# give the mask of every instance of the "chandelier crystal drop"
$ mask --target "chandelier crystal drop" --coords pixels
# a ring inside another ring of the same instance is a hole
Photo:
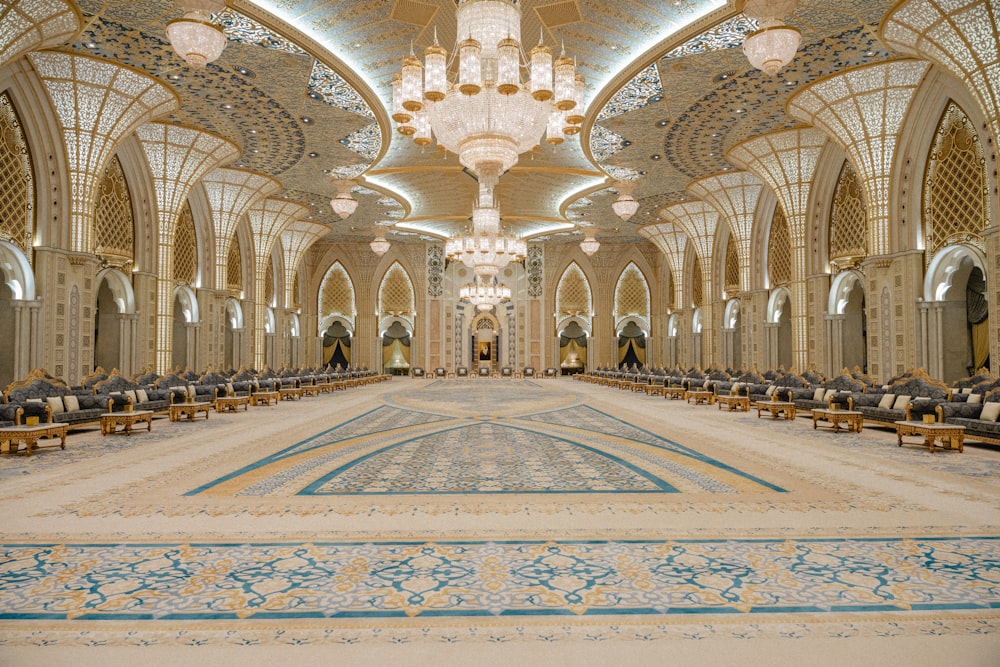
[[[554,112],[558,113],[559,130],[566,135],[576,134],[583,119],[585,80],[577,72],[573,60],[563,55],[554,62],[551,49],[541,43],[526,56],[521,45],[521,9],[514,0],[460,0],[457,12],[457,42],[453,58],[457,55],[457,67],[451,68],[453,76],[450,81],[448,52],[436,42],[425,51],[423,63],[411,53],[403,61],[399,76],[393,80],[392,116],[401,134],[414,137],[418,145],[427,145],[434,136],[441,147],[458,155],[460,163],[491,189],[500,176],[516,164],[520,155],[540,145]],[[549,126],[547,142],[553,145],[556,134]],[[426,114],[427,127],[419,126],[421,112]]]
[[[167,25],[165,31],[170,44],[181,58],[192,67],[198,69],[219,58],[226,45],[227,38],[222,30],[211,21],[211,15],[219,13],[225,9],[224,0],[179,0],[178,4],[184,12],[183,18],[170,21]]]
[[[464,301],[476,306],[479,311],[488,311],[495,306],[510,300],[512,294],[511,290],[507,285],[496,282],[493,278],[483,282],[478,275],[473,282],[465,284],[460,287],[460,300]]]

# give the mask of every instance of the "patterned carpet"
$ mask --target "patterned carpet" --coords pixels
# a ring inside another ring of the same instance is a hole
[[[114,647],[253,646],[420,643],[424,662],[438,662],[433,645],[618,641],[641,663],[651,657],[635,641],[756,640],[772,665],[782,662],[790,640],[853,639],[876,652],[921,664],[928,636],[967,641],[954,664],[988,664],[1000,649],[1000,451],[967,443],[965,454],[896,446],[894,433],[868,427],[861,434],[814,431],[808,418],[787,423],[562,380],[537,382],[509,380],[405,381],[187,423],[155,422],[152,432],[102,438],[96,428],[71,433],[66,450],[0,458],[0,480],[9,509],[0,544],[0,655],[49,663],[55,648],[104,647],[74,656],[73,662],[103,662]]]

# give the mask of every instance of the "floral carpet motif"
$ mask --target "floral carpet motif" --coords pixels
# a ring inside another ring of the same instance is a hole
[[[803,613],[915,611],[1000,608],[1000,537],[953,539],[863,539],[680,541],[547,541],[258,544],[8,545],[0,552],[0,620],[170,620],[399,617],[454,615],[587,615],[731,613]]]

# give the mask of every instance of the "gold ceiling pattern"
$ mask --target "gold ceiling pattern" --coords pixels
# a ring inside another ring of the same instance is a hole
[[[186,68],[167,43],[163,27],[180,13],[172,0],[81,0],[84,30],[68,50],[121,62],[159,79],[179,95],[182,105],[162,120],[221,134],[243,151],[232,166],[266,174],[283,185],[277,196],[302,204],[310,213],[303,217],[328,228],[321,242],[370,241],[372,225],[391,221],[390,241],[425,240],[449,236],[467,227],[478,185],[453,156],[394,136],[388,116],[392,77],[411,44],[418,55],[433,42],[435,29],[440,43],[451,51],[456,39],[455,0],[230,0],[221,21],[230,40],[220,59],[201,70]],[[877,42],[877,25],[893,4],[890,0],[803,1],[786,22],[802,30],[803,41],[794,61],[773,79],[749,66],[739,47],[741,36],[754,26],[737,12],[737,0],[520,0],[525,47],[530,48],[539,34],[551,48],[563,43],[587,79],[587,119],[581,134],[557,147],[541,146],[501,179],[497,192],[505,228],[552,245],[580,242],[579,225],[593,225],[599,240],[643,244],[638,227],[657,222],[657,211],[683,201],[690,181],[734,169],[724,158],[729,148],[756,135],[802,125],[783,112],[790,95],[827,73],[897,57]],[[336,191],[329,175],[359,175],[358,209],[348,220],[339,220],[327,203]],[[611,212],[610,178],[635,178],[641,211],[625,224]],[[581,197],[593,202],[589,207],[572,207]]]

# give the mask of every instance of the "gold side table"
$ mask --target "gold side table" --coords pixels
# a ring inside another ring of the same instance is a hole
[[[132,428],[136,423],[145,422],[147,425],[147,432],[151,431],[153,411],[149,410],[139,410],[128,412],[117,412],[105,413],[101,415],[101,431],[102,435],[111,435],[117,433],[123,433],[129,437],[132,433]],[[117,431],[117,426],[123,426],[123,431]]]

